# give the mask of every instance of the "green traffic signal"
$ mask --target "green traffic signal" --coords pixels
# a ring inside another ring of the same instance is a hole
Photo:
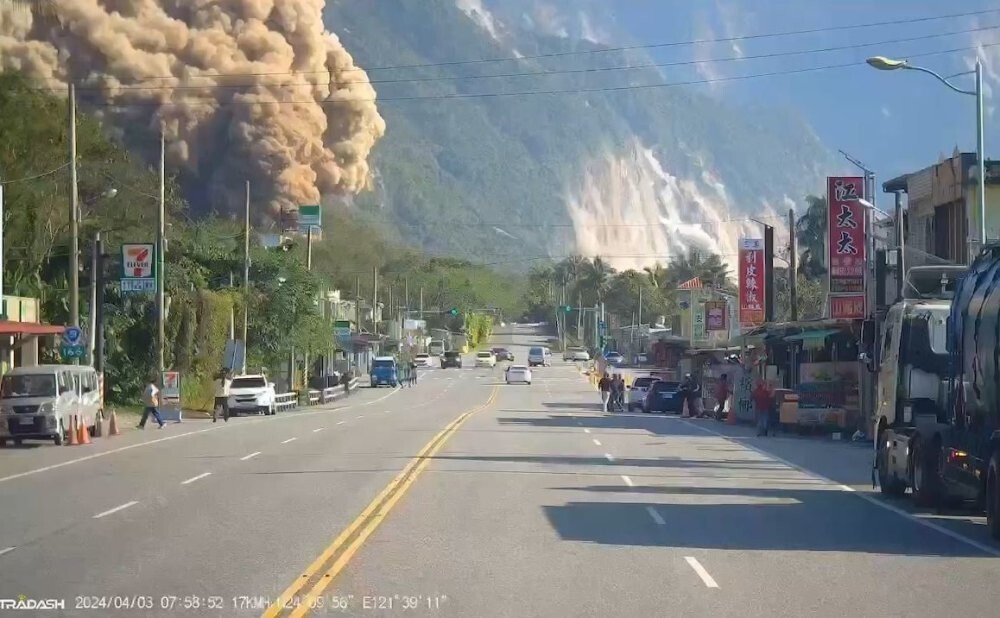
[[[449,313],[453,316],[457,316],[459,314],[459,310],[456,308],[452,308]]]
[[[568,313],[572,311],[572,306],[570,305],[564,305],[560,307],[564,312]]]

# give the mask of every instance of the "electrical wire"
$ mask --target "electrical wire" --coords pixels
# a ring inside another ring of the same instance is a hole
[[[862,43],[796,50],[698,60],[690,60],[607,67],[591,67],[579,69],[561,69],[478,75],[442,76],[390,79],[352,80],[335,83],[337,87],[356,84],[385,85],[504,78],[533,77],[610,72],[660,68],[670,68],[696,65],[801,56],[859,49],[926,40],[1000,29],[1000,24],[911,37],[891,39]],[[292,83],[264,83],[142,86],[134,85],[117,86],[112,89],[116,92],[131,91],[155,91],[166,90],[175,91],[229,88],[278,87],[282,88],[324,86],[328,84],[320,82],[296,82]],[[105,86],[89,86],[77,85],[76,92],[103,91]],[[41,89],[61,93],[68,92],[68,87],[53,87]],[[218,75],[199,75],[193,79],[213,79]],[[288,73],[284,75],[303,75],[307,73]]]
[[[663,82],[648,84],[634,84],[624,86],[502,92],[472,93],[455,93],[443,95],[409,96],[312,100],[264,100],[252,99],[247,102],[254,105],[296,105],[331,104],[365,102],[380,102],[439,101],[465,99],[475,99],[543,95],[576,94],[584,94],[656,89],[720,83],[779,76],[793,75],[860,66],[864,65],[864,60],[794,69],[788,69],[743,75],[672,82]],[[990,43],[929,52],[909,54],[908,58],[918,58],[950,54],[995,47],[1000,43]],[[125,108],[135,107],[175,105],[180,103],[173,101],[140,101],[127,103],[113,102],[98,102],[90,104],[96,107]],[[199,99],[219,107],[227,107],[234,102],[221,103],[214,97],[199,97],[184,97],[185,102]]]
[[[9,180],[0,180],[0,185],[4,185],[34,180],[52,175],[68,167],[70,163],[67,162],[59,166],[48,171],[33,175]]]

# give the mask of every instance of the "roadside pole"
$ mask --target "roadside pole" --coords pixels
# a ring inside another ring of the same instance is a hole
[[[6,320],[6,303],[3,292],[4,284],[4,246],[3,242],[4,230],[3,220],[4,216],[4,186],[0,181],[0,319]]]
[[[377,312],[378,298],[378,267],[373,265],[373,278],[372,311],[372,331],[375,338],[377,339],[378,333]]]
[[[165,359],[165,321],[166,317],[165,296],[165,251],[166,247],[165,236],[165,134],[161,126],[160,135],[158,209],[157,226],[158,224],[156,251],[156,275],[157,341],[158,373],[162,375],[166,368]]]
[[[79,217],[78,192],[76,111],[76,94],[74,81],[69,82],[69,119],[70,190],[69,213],[71,238],[69,270],[70,268],[70,326],[79,327]],[[73,364],[79,364],[79,359],[73,358]]]
[[[87,358],[90,365],[96,368],[96,361],[95,354],[97,339],[96,335],[97,323],[97,310],[98,294],[97,290],[98,278],[98,269],[101,262],[99,251],[99,246],[101,237],[100,232],[96,232],[92,244],[90,277],[89,286],[90,290],[88,325],[87,333],[88,337],[88,351]]]
[[[311,271],[312,263],[313,234],[313,226],[309,225],[307,231],[307,239],[306,262],[306,267],[307,271]]]
[[[241,373],[245,374],[247,367],[248,345],[247,346],[248,328],[249,298],[250,243],[250,183],[247,179],[245,186],[244,227],[243,294],[243,312],[242,339],[244,347],[241,369]]]
[[[790,208],[788,213],[789,241],[789,275],[790,319],[793,323],[798,320],[797,294],[797,252],[795,230],[795,222],[794,209]],[[797,346],[793,345],[789,347],[789,362],[791,370],[789,385],[793,389],[797,386],[798,372]]]

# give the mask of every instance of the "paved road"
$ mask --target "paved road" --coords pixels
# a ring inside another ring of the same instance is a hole
[[[754,438],[744,427],[639,414],[608,416],[597,411],[596,396],[573,365],[537,368],[533,385],[503,386],[499,369],[427,370],[414,390],[365,390],[351,402],[320,410],[234,421],[222,426],[194,422],[83,447],[0,451],[0,553],[1,597],[64,598],[71,610],[79,597],[125,597],[130,603],[153,603],[152,609],[69,611],[68,615],[303,615],[312,604],[311,615],[556,616],[713,615],[717,616],[880,615],[894,616],[995,615],[1000,603],[1000,547],[988,541],[980,518],[966,514],[912,512],[905,502],[885,503],[869,492],[867,451],[855,446],[789,438]],[[515,329],[498,335],[496,345],[514,345],[519,359],[536,336]],[[291,601],[266,611],[284,592]]]

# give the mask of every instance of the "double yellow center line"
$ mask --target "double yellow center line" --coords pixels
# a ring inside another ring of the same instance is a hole
[[[333,541],[280,596],[263,614],[263,618],[273,618],[287,611],[291,618],[305,616],[327,588],[386,517],[395,505],[449,439],[471,415],[491,405],[495,401],[499,388],[495,386],[486,402],[460,415],[439,432],[376,497],[349,526],[340,533]],[[300,594],[312,583],[307,593]]]

